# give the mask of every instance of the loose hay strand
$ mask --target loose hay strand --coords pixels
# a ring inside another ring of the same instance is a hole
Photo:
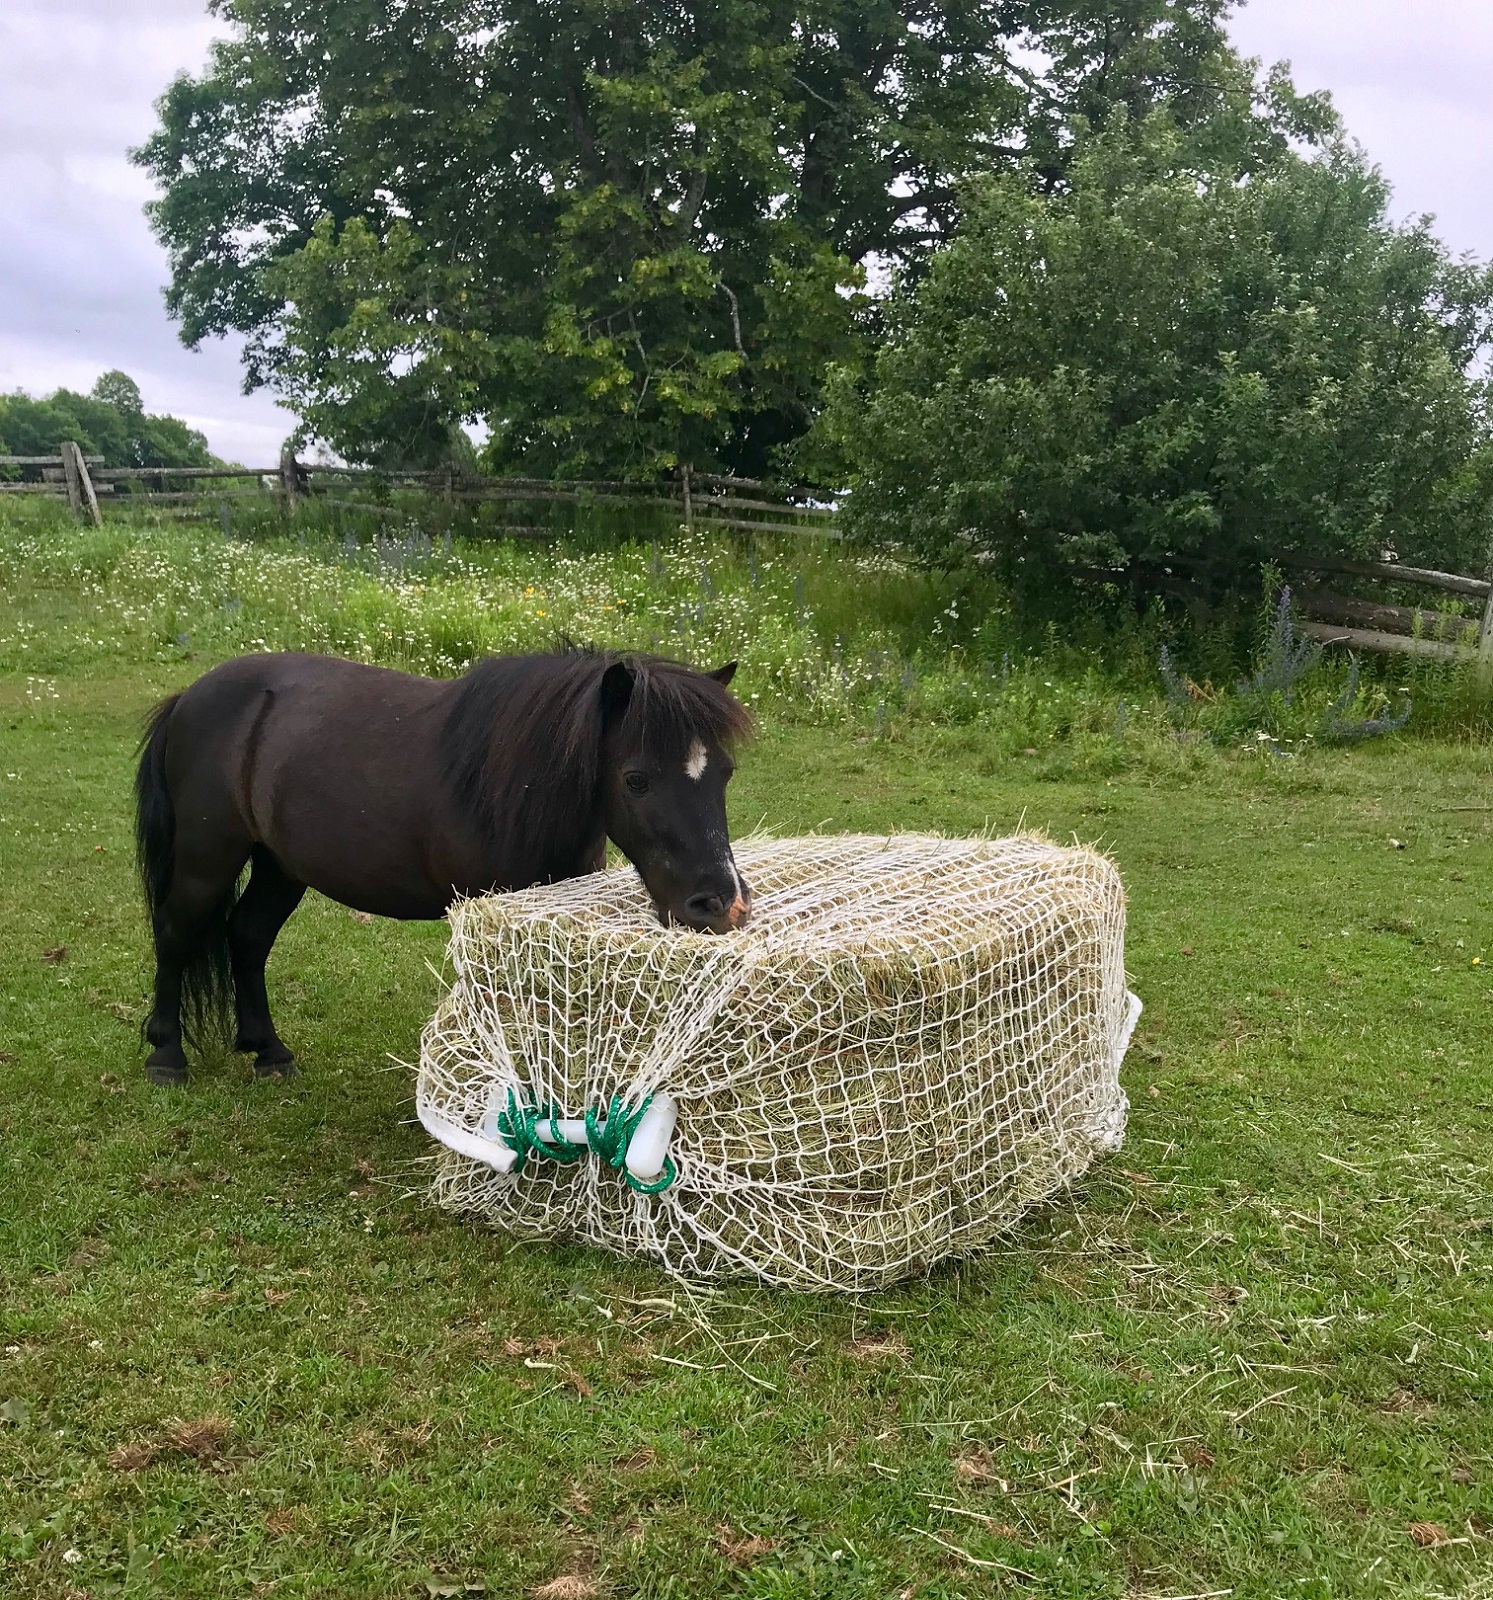
[[[683,1277],[751,1276],[802,1289],[866,1291],[980,1247],[1122,1140],[1128,1104],[1117,1077],[1138,1004],[1126,992],[1123,965],[1124,897],[1116,868],[1101,855],[1025,835],[1003,840],[855,836],[745,840],[735,854],[755,897],[751,925],[723,938],[660,928],[630,868],[461,904],[452,911],[452,983],[423,1037],[416,1103],[427,1129],[470,1152],[442,1151],[434,1186],[439,1203],[527,1237],[576,1239],[653,1259]],[[665,1091],[680,1107],[672,1147],[678,1179],[660,1195],[636,1194],[602,1162],[529,1163],[521,1173],[500,1173],[470,1155],[491,1107],[509,1093],[576,1118],[620,1093],[629,1105]]]

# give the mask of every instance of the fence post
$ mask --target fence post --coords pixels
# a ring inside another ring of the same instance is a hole
[[[1493,684],[1493,588],[1491,588],[1486,600],[1478,635],[1477,665],[1479,678],[1485,688]],[[1493,585],[1493,565],[1488,568],[1489,582]]]
[[[68,501],[73,512],[81,516],[83,510],[81,488],[75,459],[70,446],[72,441],[61,441],[59,448]]]
[[[688,530],[693,528],[693,512],[691,486],[691,469],[688,463],[681,465],[681,478],[685,525]]]
[[[75,440],[63,440],[59,447],[70,507],[81,517],[90,522],[93,527],[100,527],[102,521],[96,495],[82,450]]]
[[[81,487],[86,508],[93,527],[102,527],[102,519],[96,493],[86,459],[78,445],[74,443],[72,447],[76,455]]]
[[[292,447],[286,444],[281,453],[279,473],[282,507],[287,515],[295,515],[301,495],[301,470]]]

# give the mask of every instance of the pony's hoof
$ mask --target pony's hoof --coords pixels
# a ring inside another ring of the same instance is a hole
[[[188,1080],[188,1069],[183,1061],[168,1058],[158,1059],[154,1053],[146,1062],[145,1070],[148,1082],[155,1086],[174,1087],[184,1086]]]
[[[253,1069],[255,1077],[262,1080],[273,1079],[289,1080],[299,1076],[299,1070],[293,1057],[288,1051],[281,1056],[272,1057],[266,1054],[262,1054],[256,1058]]]

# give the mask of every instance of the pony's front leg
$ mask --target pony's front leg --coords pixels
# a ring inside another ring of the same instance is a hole
[[[293,1055],[277,1034],[270,1011],[265,980],[265,966],[277,935],[304,895],[306,886],[290,877],[263,845],[254,847],[250,880],[229,919],[228,933],[237,1023],[235,1050],[255,1055],[254,1071],[260,1076],[293,1076],[296,1071]]]

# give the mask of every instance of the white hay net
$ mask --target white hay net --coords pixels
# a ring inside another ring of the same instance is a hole
[[[1126,990],[1123,963],[1124,895],[1116,868],[1102,856],[1029,837],[974,841],[907,835],[749,839],[735,855],[755,898],[748,928],[719,937],[661,928],[631,868],[461,904],[452,912],[454,982],[423,1037],[416,1103],[422,1124],[442,1144],[434,1189],[440,1203],[530,1237],[575,1239],[656,1260],[675,1273],[697,1276],[749,1275],[803,1289],[867,1290],[979,1247],[1122,1140],[1128,1106],[1117,1075],[1140,1005]],[[515,1112],[542,1136],[515,1165]],[[579,1120],[592,1111],[594,1135],[623,1134],[598,1156]],[[645,1113],[623,1152],[629,1117]]]

